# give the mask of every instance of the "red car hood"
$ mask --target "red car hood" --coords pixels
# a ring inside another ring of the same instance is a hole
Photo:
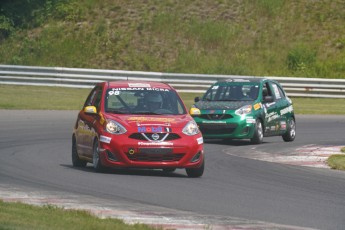
[[[166,115],[133,115],[117,114],[115,115],[108,115],[104,117],[115,120],[126,126],[135,127],[149,125],[169,126],[177,128],[179,127],[182,128],[190,121],[194,119],[187,114],[185,115],[176,115],[172,116]]]

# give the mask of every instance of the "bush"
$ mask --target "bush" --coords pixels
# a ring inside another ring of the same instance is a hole
[[[313,66],[316,60],[316,51],[312,50],[309,48],[303,45],[299,45],[291,50],[288,54],[287,59],[287,65],[289,70],[294,71],[300,71],[305,72]]]
[[[6,38],[10,35],[14,28],[12,23],[11,20],[3,15],[0,15],[0,41],[5,38]]]

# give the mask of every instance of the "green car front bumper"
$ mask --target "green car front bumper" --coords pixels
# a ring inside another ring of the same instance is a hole
[[[213,139],[223,139],[227,138],[234,139],[249,139],[253,137],[255,129],[255,119],[251,116],[241,116],[229,114],[227,119],[211,119],[213,118],[217,118],[217,115],[211,114],[201,114],[203,115],[193,117],[198,125],[201,132],[204,138]]]

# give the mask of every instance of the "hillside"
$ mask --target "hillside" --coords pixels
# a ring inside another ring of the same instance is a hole
[[[24,0],[20,1],[2,0],[0,4],[0,63],[7,64],[74,67],[188,73],[253,75],[334,78],[345,78],[345,5],[343,0],[202,0],[198,1],[188,0],[142,0]]]

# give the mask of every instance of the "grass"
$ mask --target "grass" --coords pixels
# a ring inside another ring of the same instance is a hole
[[[0,85],[0,109],[19,109],[50,110],[81,110],[85,100],[91,89],[80,89],[56,87],[30,86],[4,85]],[[295,114],[334,114],[345,115],[345,99],[308,98],[292,98],[294,104]],[[189,93],[179,93],[188,108],[190,108],[193,103],[196,96],[201,96],[201,94]]]
[[[5,85],[0,85],[0,108],[5,109],[15,109],[54,110],[76,110],[81,109],[87,96],[91,89],[78,89],[55,87],[27,86]]]
[[[333,169],[341,170],[345,170],[345,155],[343,154],[336,154],[331,156],[330,156],[327,161],[328,165]],[[341,150],[342,153],[345,153],[345,148],[344,146]]]
[[[344,5],[342,0],[309,1],[260,0],[228,1],[221,0],[209,1],[199,1],[187,0],[178,2],[149,0],[145,1],[109,0],[47,0],[30,0],[19,3],[12,1],[1,2],[0,21],[0,63],[9,64],[132,70],[163,72],[268,76],[316,77],[325,78],[345,78],[345,28]]]
[[[28,230],[38,230],[43,229],[58,230],[62,229],[67,230],[77,230],[81,229],[85,230],[92,229],[107,229],[112,230],[116,229],[121,230],[149,230],[156,229],[158,228],[153,228],[147,225],[141,224],[129,225],[120,220],[111,218],[101,219],[85,211],[75,210],[67,210],[49,205],[42,206],[44,207],[30,205],[21,203],[7,202],[0,201],[0,229],[15,229],[19,230],[23,229]]]

